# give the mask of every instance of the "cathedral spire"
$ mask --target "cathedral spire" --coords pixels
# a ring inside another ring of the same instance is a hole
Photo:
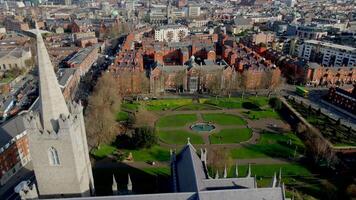
[[[60,115],[61,114],[69,115],[69,111],[67,106],[63,95],[61,91],[51,62],[40,31],[36,28],[33,32],[36,36],[37,56],[39,77],[40,112],[42,125],[45,130],[52,131],[58,131],[58,123],[56,122]]]

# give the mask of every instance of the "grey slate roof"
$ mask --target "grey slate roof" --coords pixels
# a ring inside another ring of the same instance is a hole
[[[17,116],[11,119],[5,123],[0,126],[0,147],[4,146],[5,145],[18,135],[22,133],[26,130],[24,123],[24,116],[22,115],[17,115]]]
[[[198,157],[194,148],[191,144],[187,144],[183,149],[177,156],[176,161],[177,178],[178,186],[178,191],[181,192],[191,192],[198,191],[204,188],[202,181],[202,180],[207,178],[207,177],[204,171],[204,167],[199,157]]]

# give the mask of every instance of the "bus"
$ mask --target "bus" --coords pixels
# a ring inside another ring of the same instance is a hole
[[[296,93],[301,96],[306,97],[308,97],[309,91],[304,88],[305,87],[297,86],[296,89]]]

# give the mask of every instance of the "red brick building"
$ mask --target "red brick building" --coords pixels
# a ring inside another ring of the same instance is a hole
[[[351,67],[325,67],[320,65],[316,63],[309,62],[303,59],[295,58],[291,58],[269,48],[264,54],[264,58],[271,60],[271,62],[278,66],[282,72],[283,76],[286,77],[289,82],[302,84],[319,85],[336,85],[351,84],[355,83],[356,79],[356,69]]]
[[[24,120],[25,120],[23,115],[17,115],[17,116],[4,124],[1,125],[0,130],[0,185],[3,185],[24,166],[31,160],[28,143],[28,139],[26,130],[24,126]]]
[[[98,58],[98,46],[92,46],[85,48],[81,49],[69,59],[66,63],[69,67],[73,67],[79,69],[80,71],[80,75],[82,76],[89,71],[89,70],[93,64]]]
[[[356,114],[356,85],[355,85],[352,91],[343,90],[343,89],[336,87],[332,87],[330,88],[327,96],[326,95],[326,100],[331,103],[338,107],[339,107],[353,114]]]

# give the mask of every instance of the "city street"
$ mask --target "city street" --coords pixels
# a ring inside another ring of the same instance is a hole
[[[14,192],[14,188],[21,182],[23,181],[30,180],[32,183],[35,179],[32,163],[30,162],[25,166],[17,173],[12,177],[10,179],[4,186],[0,187],[0,199],[5,200],[18,200],[20,199],[19,194],[18,194]]]

